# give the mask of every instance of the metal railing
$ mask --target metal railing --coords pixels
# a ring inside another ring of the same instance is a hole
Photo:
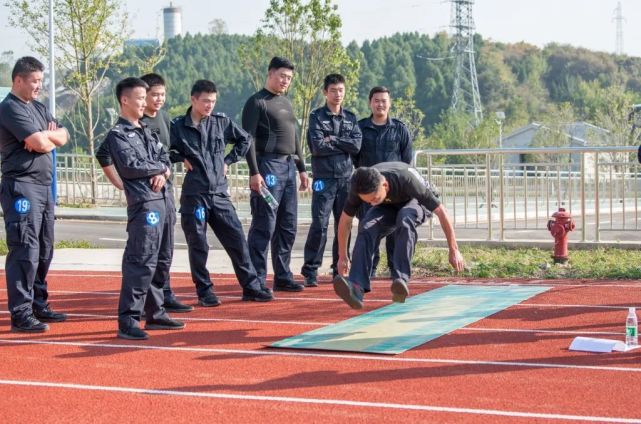
[[[547,222],[552,213],[562,207],[574,216],[583,241],[599,241],[602,231],[639,231],[640,184],[641,172],[636,157],[637,146],[614,147],[558,148],[522,148],[447,150],[423,150],[415,152],[414,164],[423,176],[438,187],[443,202],[452,216],[456,228],[472,228],[486,230],[486,240],[505,240],[507,231],[546,229]],[[434,238],[433,225],[431,223],[428,238]]]
[[[96,186],[95,203],[91,192],[91,156],[79,154],[58,154],[56,167],[57,177],[57,187],[58,203],[74,205],[94,203],[99,205],[120,206],[126,206],[126,200],[123,192],[114,187],[105,176],[97,161],[95,162],[96,172]],[[249,214],[249,169],[245,161],[230,165],[228,176],[229,193],[234,204],[240,215]],[[174,195],[178,201],[181,189],[185,174],[182,164],[175,164],[173,170]],[[307,193],[299,193],[299,209],[306,211],[311,210],[311,195]],[[312,168],[308,164],[308,169]]]
[[[635,146],[614,147],[440,150],[421,150],[415,152],[414,163],[425,178],[436,185],[458,231],[468,229],[488,240],[503,240],[520,231],[545,230],[549,216],[562,206],[574,216],[581,241],[600,241],[602,232],[617,232],[617,236],[624,242],[629,232],[639,232],[639,217],[641,190],[641,170],[637,161]],[[59,203],[92,203],[90,176],[91,157],[87,155],[58,154],[57,170]],[[249,172],[245,161],[230,166],[228,177],[231,197],[240,216],[249,216]],[[96,204],[125,206],[124,194],[110,184],[97,164]],[[310,219],[310,193],[299,193],[299,218]],[[175,166],[174,181],[175,194],[178,200],[184,175],[182,164]],[[434,238],[434,224],[430,223],[427,230],[429,238]]]

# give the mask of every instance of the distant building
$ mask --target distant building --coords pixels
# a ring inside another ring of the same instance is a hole
[[[124,45],[125,49],[129,47],[133,47],[137,48],[142,47],[151,47],[155,48],[160,46],[160,41],[157,39],[127,39],[129,40],[125,40]]]
[[[577,147],[597,146],[609,144],[608,141],[610,134],[608,130],[593,125],[585,122],[575,122],[567,125],[562,133],[567,139],[567,147]],[[532,123],[528,125],[518,129],[503,138],[503,147],[508,148],[525,148],[536,147],[534,144],[534,139],[540,131],[552,132],[553,130],[538,123]],[[526,163],[526,154],[514,154],[505,156],[505,163],[513,165],[517,164]],[[581,154],[570,154],[571,171],[580,171]],[[592,174],[592,166],[590,166],[593,161],[590,155],[590,159],[586,162],[587,172]]]
[[[1,101],[10,93],[11,89],[11,87],[0,87],[0,101]]]
[[[174,7],[170,1],[170,6],[163,9],[164,37],[165,41],[166,40],[173,38],[177,36],[182,35],[182,7]]]

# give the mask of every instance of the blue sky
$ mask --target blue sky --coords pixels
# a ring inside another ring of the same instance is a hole
[[[505,42],[525,41],[541,47],[550,42],[564,43],[600,51],[613,52],[615,48],[616,25],[613,18],[617,0],[476,0],[474,7],[477,31],[485,38]],[[335,0],[343,20],[343,39],[346,43],[353,40],[360,42],[399,32],[416,31],[432,35],[448,29],[450,17],[450,4],[445,0]],[[193,33],[206,32],[210,21],[216,18],[223,19],[227,24],[230,33],[250,34],[255,31],[270,0],[176,0],[172,3],[183,8],[183,30]],[[161,8],[170,4],[153,0],[128,0],[123,3],[131,16],[131,24],[135,38],[147,38],[162,34]],[[641,0],[621,0],[624,17],[624,52],[629,55],[641,56]],[[7,10],[2,1],[0,8],[0,51],[13,50],[17,56],[30,53],[27,36],[24,31],[7,28]]]

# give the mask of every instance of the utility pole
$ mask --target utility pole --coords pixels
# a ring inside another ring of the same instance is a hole
[[[470,114],[472,123],[477,126],[483,117],[475,63],[474,36],[475,28],[472,9],[475,0],[452,0],[451,25],[453,32],[453,45],[451,50],[455,60],[455,77],[451,105],[452,109],[466,112]]]
[[[623,41],[623,25],[624,19],[622,11],[622,6],[620,1],[619,1],[615,10],[614,9],[615,14],[612,20],[616,22],[616,41],[615,54],[620,55],[624,54]]]

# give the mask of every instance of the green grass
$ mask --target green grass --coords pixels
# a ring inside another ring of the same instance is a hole
[[[479,278],[526,278],[547,279],[562,278],[585,279],[641,279],[641,250],[613,249],[575,250],[570,253],[570,262],[566,265],[555,265],[551,257],[551,251],[532,248],[517,249],[462,246],[461,251],[466,261],[466,269],[460,276]],[[418,276],[453,276],[454,272],[448,262],[448,249],[419,247],[413,259],[413,275]]]
[[[85,240],[62,240],[55,243],[54,249],[73,248],[79,248],[86,249],[95,248],[97,247],[90,242]],[[0,239],[0,255],[6,255],[8,252],[7,244],[5,239]]]

